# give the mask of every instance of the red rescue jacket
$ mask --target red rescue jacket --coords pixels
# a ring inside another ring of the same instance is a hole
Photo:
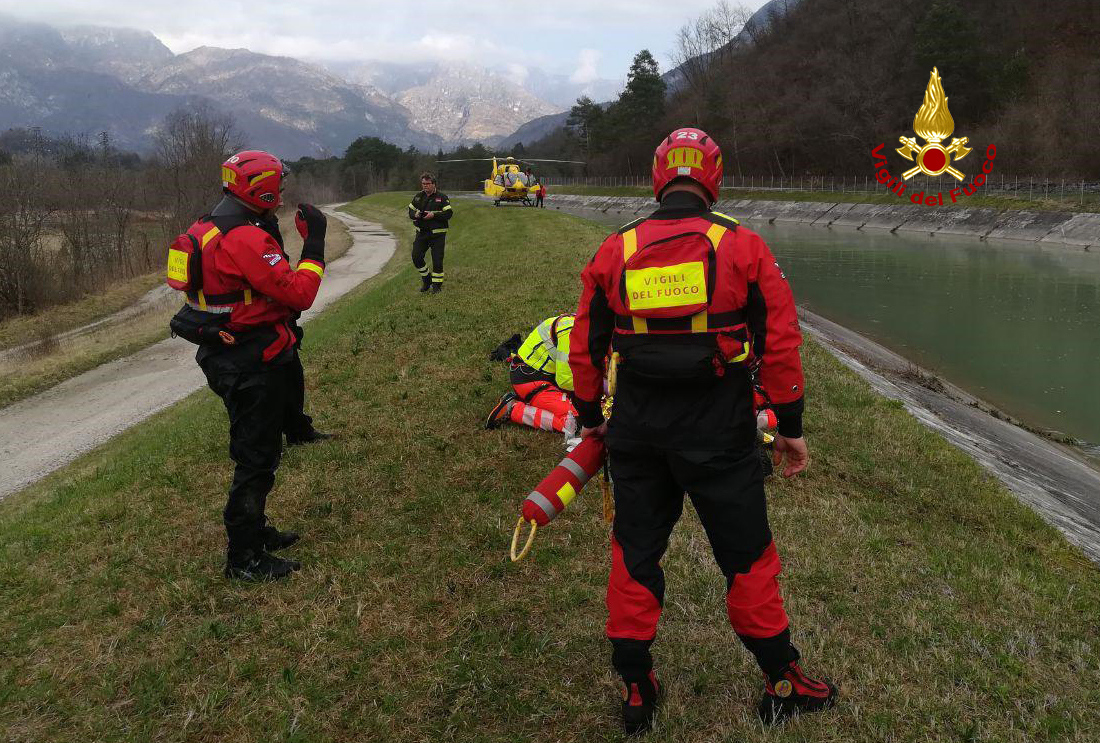
[[[244,338],[261,339],[260,362],[271,362],[295,346],[297,341],[292,325],[300,312],[310,307],[315,300],[324,272],[324,262],[304,259],[293,269],[279,240],[266,230],[258,217],[233,215],[228,217],[202,217],[187,230],[198,239],[203,251],[203,292],[188,294],[187,303],[202,311],[231,314],[225,329]],[[241,351],[228,346],[226,352]]]
[[[772,402],[782,435],[800,437],[804,382],[799,350],[801,338],[793,296],[783,273],[763,240],[730,217],[711,211],[697,195],[674,191],[653,215],[625,226],[605,240],[582,273],[582,292],[572,333],[570,361],[574,379],[575,401],[583,425],[594,426],[601,422],[600,402],[609,348],[640,358],[657,367],[690,353],[697,368],[701,359],[714,361],[714,379],[658,381],[632,378],[625,373],[629,364],[620,364],[611,434],[641,442],[667,441],[667,447],[708,449],[748,444],[755,439],[755,413],[749,367],[759,364],[758,380]],[[671,256],[672,271],[661,267],[660,246],[676,246],[685,241],[695,245],[693,259]]]

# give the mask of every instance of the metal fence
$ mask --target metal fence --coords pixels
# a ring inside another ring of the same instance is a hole
[[[758,191],[868,193],[885,193],[887,189],[870,174],[862,177],[844,176],[818,176],[778,177],[770,175],[751,176],[728,176],[723,179],[723,188]],[[1100,192],[1100,181],[1092,181],[1030,176],[1014,176],[992,174],[976,193],[980,195],[996,194],[1030,199],[1043,198],[1083,202],[1089,197],[1095,198]],[[540,179],[549,187],[567,187],[574,186],[612,188],[632,187],[649,188],[651,184],[650,176],[545,176]],[[931,177],[919,175],[905,181],[905,196],[923,191],[928,194],[943,193],[945,204],[950,200],[950,191],[972,183],[972,175],[960,183],[949,176]]]

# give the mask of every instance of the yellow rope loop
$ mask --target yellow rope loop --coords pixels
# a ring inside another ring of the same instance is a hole
[[[605,475],[600,480],[600,485],[603,503],[603,515],[606,523],[611,524],[614,519],[614,503],[611,486]]]
[[[524,519],[522,515],[518,519],[512,538],[510,553],[511,562],[516,562],[521,560],[528,555],[531,549],[537,533],[538,525],[534,519],[530,520],[531,531],[521,552],[517,556],[517,549],[519,541],[520,533],[524,524]]]

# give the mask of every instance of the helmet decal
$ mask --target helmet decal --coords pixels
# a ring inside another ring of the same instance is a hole
[[[281,161],[269,153],[251,150],[238,153],[226,160],[222,166],[222,181],[223,189],[240,200],[258,209],[268,209],[278,206],[286,172]]]

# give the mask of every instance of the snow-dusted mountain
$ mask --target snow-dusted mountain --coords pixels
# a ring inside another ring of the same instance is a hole
[[[231,113],[248,136],[250,146],[267,148],[289,158],[339,154],[358,136],[376,136],[404,147],[415,146],[425,151],[478,141],[492,145],[527,121],[567,109],[574,91],[566,78],[525,69],[523,85],[511,75],[467,65],[427,63],[419,64],[353,63],[323,67],[286,57],[259,54],[243,49],[201,48],[176,56],[150,32],[89,26],[57,28],[0,15],[0,129],[39,126],[51,135],[109,132],[118,147],[147,150],[156,125],[168,112],[184,103],[206,100]],[[535,88],[565,103],[552,103],[530,91]]]

